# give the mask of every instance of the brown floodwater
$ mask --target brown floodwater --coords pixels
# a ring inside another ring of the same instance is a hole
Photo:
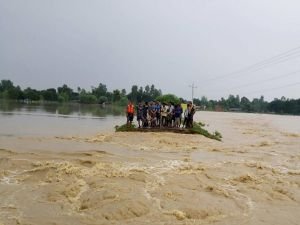
[[[199,135],[194,135],[167,133],[114,133],[112,127],[125,121],[121,115],[106,115],[102,116],[92,115],[71,115],[67,118],[53,112],[46,116],[44,111],[26,113],[13,111],[0,113],[0,225],[17,224],[184,224],[228,224],[232,225],[249,224],[300,224],[300,117],[256,114],[209,112],[196,112],[195,120],[205,122],[207,130],[220,132],[223,137],[222,143]]]

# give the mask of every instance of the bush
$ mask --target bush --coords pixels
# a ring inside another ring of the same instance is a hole
[[[206,137],[220,141],[221,141],[222,137],[222,135],[217,131],[216,131],[212,134],[207,131],[208,130],[203,129],[199,123],[194,122],[193,124],[193,128],[189,128],[190,131],[197,134],[200,134]]]
[[[135,126],[134,124],[129,125],[125,124],[124,124],[120,126],[116,125],[118,126],[115,126],[115,131],[118,132],[123,132],[134,131],[136,127]]]
[[[156,100],[162,103],[166,102],[165,103],[173,102],[174,104],[178,104],[180,103],[180,99],[176,96],[172,94],[165,94],[167,95],[163,95],[156,98]]]
[[[107,102],[108,100],[109,99],[105,96],[100,96],[98,100],[99,103],[102,104]]]
[[[126,106],[128,102],[128,98],[126,97],[122,97],[119,102],[119,105],[122,106]]]
[[[60,102],[68,102],[69,100],[69,96],[65,93],[61,93],[60,95],[59,93],[58,100]]]
[[[222,136],[220,132],[216,131],[215,131],[213,135],[219,138],[220,139],[222,139]]]
[[[95,95],[89,94],[80,94],[79,99],[80,103],[89,104],[93,104],[97,103],[97,97]]]

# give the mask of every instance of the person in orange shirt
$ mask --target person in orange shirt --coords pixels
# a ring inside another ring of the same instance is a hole
[[[134,106],[130,100],[129,103],[127,106],[126,112],[127,116],[127,126],[131,125],[134,117]]]

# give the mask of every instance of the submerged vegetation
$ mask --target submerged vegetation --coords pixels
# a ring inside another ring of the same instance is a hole
[[[216,131],[213,133],[208,132],[207,130],[203,128],[203,124],[201,122],[197,123],[195,121],[192,128],[189,128],[189,130],[193,133],[202,135],[208,138],[213,139],[220,141],[222,140],[222,134],[217,131]]]
[[[166,128],[162,127],[152,128],[136,128],[135,124],[129,125],[125,124],[120,126],[115,126],[115,131],[118,132],[171,132],[175,133],[192,134],[197,134],[202,135],[208,138],[220,141],[222,140],[222,135],[217,131],[216,130],[213,134],[209,132],[205,129],[203,128],[204,124],[200,122],[198,123],[194,122],[193,127],[191,128]]]
[[[113,105],[125,106],[129,99],[135,103],[145,101],[150,101],[157,100],[161,102],[172,102],[176,104],[182,102],[186,102],[186,100],[175,95],[171,94],[163,94],[161,90],[156,88],[153,84],[142,87],[135,85],[132,86],[130,92],[127,93],[126,89],[117,89],[110,91],[107,88],[106,84],[100,83],[97,87],[92,86],[90,91],[83,88],[77,87],[77,90],[74,90],[65,84],[57,88],[50,88],[43,90],[37,90],[30,87],[22,90],[20,86],[15,86],[11,80],[1,80],[0,85],[0,99],[14,100],[32,102],[32,101],[39,102],[47,101],[52,102],[76,102],[86,104],[101,104],[105,103]],[[265,101],[263,96],[250,100],[246,97],[241,97],[238,95],[229,95],[227,99],[223,98],[219,100],[209,100],[204,96],[200,98],[194,98],[194,103],[203,110],[214,111],[230,111],[249,112],[270,113],[287,114],[300,115],[300,99],[288,99],[283,96],[279,100],[277,98],[270,102]]]
[[[125,124],[124,125],[118,126],[119,125],[115,126],[115,131],[118,132],[125,132],[132,131],[136,131],[136,126],[133,124],[129,125]]]

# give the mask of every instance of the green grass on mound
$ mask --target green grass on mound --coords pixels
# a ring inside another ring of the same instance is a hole
[[[216,131],[212,134],[208,132],[208,131],[201,127],[205,126],[201,123],[202,122],[198,123],[194,122],[193,127],[194,128],[189,128],[189,130],[193,133],[199,134],[209,138],[214,139],[220,141],[221,141],[222,137],[221,133],[220,133],[217,131]]]
[[[199,123],[194,122],[193,127],[193,128],[182,129],[176,128],[150,128],[142,129],[144,128],[138,129],[134,124],[127,126],[127,124],[126,124],[119,126],[115,126],[115,131],[118,132],[130,132],[134,131],[139,132],[137,131],[144,132],[171,132],[173,131],[177,133],[192,134],[197,134],[202,135],[208,138],[220,141],[222,140],[222,135],[217,131],[216,131],[213,133],[211,133],[204,129],[205,124],[198,122]]]
[[[132,124],[128,126],[127,124],[122,124],[124,125],[118,126],[119,125],[115,126],[115,131],[118,132],[134,131],[136,130],[136,126],[133,124]]]

